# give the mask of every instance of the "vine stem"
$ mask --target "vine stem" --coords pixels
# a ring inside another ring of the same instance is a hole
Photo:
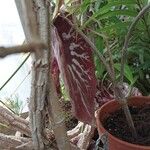
[[[15,75],[25,63],[28,59],[30,56],[30,52],[25,59],[23,61],[13,73],[7,80],[0,88],[0,92],[7,84]]]

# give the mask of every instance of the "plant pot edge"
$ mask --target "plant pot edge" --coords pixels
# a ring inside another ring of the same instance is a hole
[[[133,144],[122,140],[116,137],[111,134],[103,127],[102,122],[101,120],[100,122],[100,113],[103,111],[103,112],[110,113],[110,112],[105,111],[102,110],[106,109],[105,108],[109,106],[115,105],[115,106],[114,110],[116,110],[120,108],[120,107],[119,103],[115,100],[112,100],[106,103],[97,110],[96,111],[95,113],[96,123],[99,135],[103,134],[104,133],[108,133],[109,140],[111,137],[111,140],[114,140],[115,142],[125,146],[140,150],[150,150],[150,146],[142,146],[137,144]],[[144,104],[149,103],[150,105],[150,96],[134,96],[130,98],[129,101],[129,105],[135,104],[138,100],[138,105],[135,106],[139,106],[141,104],[139,103]],[[109,115],[107,114],[106,117],[101,117],[104,118],[105,118]],[[110,109],[112,107],[109,107],[109,108]],[[143,99],[143,101],[140,100]],[[131,102],[134,101],[133,103]],[[111,111],[112,112],[114,111]]]

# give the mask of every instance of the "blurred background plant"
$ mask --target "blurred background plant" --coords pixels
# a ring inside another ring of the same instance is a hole
[[[27,113],[23,113],[23,110],[24,106],[23,101],[19,99],[18,95],[16,95],[14,96],[9,97],[5,98],[2,102],[0,99],[0,105],[7,108],[9,110],[13,113],[24,118],[25,118],[29,115]],[[4,125],[6,124],[2,121],[0,121],[0,133],[3,133],[8,135],[13,134],[17,133],[15,132],[17,131],[14,131],[11,127],[11,126]]]
[[[17,115],[21,115],[22,111],[24,107],[23,103],[19,98],[17,95],[16,96],[10,97],[5,99],[5,105],[9,108]]]

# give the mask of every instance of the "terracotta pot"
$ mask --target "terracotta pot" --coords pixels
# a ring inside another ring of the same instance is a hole
[[[98,111],[97,109],[96,116],[96,122],[99,134],[99,135],[103,135],[102,134],[107,132],[108,133],[109,149],[110,150],[150,150],[150,146],[142,146],[134,144],[129,143],[121,140],[115,137],[109,133],[105,130],[102,124],[103,120],[109,116],[109,114],[115,111],[120,108],[120,106],[117,101],[113,100],[109,102],[108,102],[102,106]],[[139,97],[134,97],[130,98],[129,103],[127,103],[131,106],[135,105],[133,106],[139,106],[143,104],[150,104],[150,97],[138,96]]]

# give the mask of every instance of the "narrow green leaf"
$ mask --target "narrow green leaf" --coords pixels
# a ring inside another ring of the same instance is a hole
[[[105,69],[102,63],[100,62],[98,57],[96,55],[94,58],[96,69],[96,77],[98,78],[102,78],[103,76],[103,72],[104,74]]]
[[[136,16],[137,13],[135,11],[125,10],[116,10],[112,11],[109,11],[106,13],[99,16],[97,16],[97,18],[100,17],[98,18],[103,19],[109,17],[116,16],[120,16],[120,15],[133,17]]]
[[[124,72],[126,74],[124,74],[126,78],[127,78],[130,83],[133,83],[134,81],[134,79],[131,68],[127,65],[125,65]],[[113,66],[115,66],[115,70],[116,69],[120,72],[121,65],[117,63]]]
[[[101,32],[104,32],[108,34],[111,34],[112,31],[119,35],[120,34],[127,29],[127,28],[129,24],[128,22],[122,23],[124,22],[117,22],[119,23],[114,23],[104,27],[105,28],[101,29]]]
[[[85,22],[84,27],[88,25],[91,21],[97,19],[97,20],[101,20],[109,17],[116,16],[122,16],[120,15],[134,17],[138,14],[137,13],[134,9],[132,10],[111,10],[107,11],[104,13],[96,13],[93,15]]]
[[[109,1],[107,5],[100,9],[95,15],[97,15],[105,13],[110,10],[114,7],[116,7],[122,5],[135,5],[136,1],[135,3],[135,0],[112,0],[114,1]]]

